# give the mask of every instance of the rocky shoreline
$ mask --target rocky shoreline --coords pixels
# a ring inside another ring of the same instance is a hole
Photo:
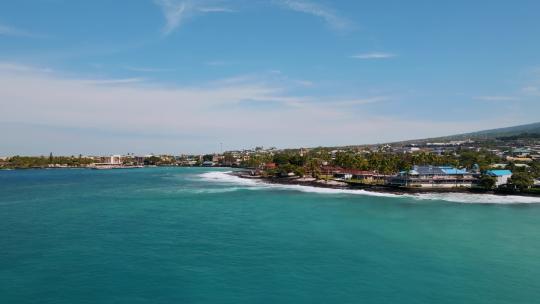
[[[309,186],[313,187],[337,189],[352,190],[364,190],[374,192],[402,195],[406,194],[439,193],[459,193],[482,194],[488,194],[504,196],[513,195],[537,197],[540,197],[540,193],[510,193],[495,191],[486,191],[481,189],[467,188],[430,189],[428,188],[403,188],[391,186],[378,185],[356,184],[337,181],[332,180],[328,181],[311,178],[285,177],[274,177],[252,176],[249,171],[237,171],[231,173],[231,174],[240,178],[264,181],[262,182],[273,184],[292,185]]]

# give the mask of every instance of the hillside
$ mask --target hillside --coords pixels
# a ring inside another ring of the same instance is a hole
[[[536,123],[515,126],[502,128],[492,129],[474,132],[453,135],[440,137],[420,139],[397,142],[395,143],[413,143],[433,141],[463,140],[468,139],[493,139],[501,137],[518,136],[524,134],[529,134],[540,135],[540,122]]]

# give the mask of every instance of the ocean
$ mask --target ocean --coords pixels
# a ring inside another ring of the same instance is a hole
[[[269,185],[228,175],[229,169],[197,168],[146,168],[121,170],[98,170],[68,169],[0,171],[0,303],[302,303],[540,303],[540,198],[462,194],[398,195],[296,186]]]

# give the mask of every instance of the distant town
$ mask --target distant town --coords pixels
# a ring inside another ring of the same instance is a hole
[[[136,155],[132,154],[99,156],[80,155],[76,156],[56,156],[51,153],[47,156],[12,156],[0,157],[0,169],[61,168],[84,168],[100,170],[121,169],[133,169],[158,166],[205,167],[223,167],[242,168],[240,176],[246,178],[260,178],[275,182],[305,184],[338,187],[385,188],[423,190],[458,190],[471,189],[509,193],[540,193],[540,134],[532,133],[522,133],[517,135],[457,140],[433,141],[426,140],[422,141],[331,148],[325,147],[290,149],[282,149],[258,147],[251,149],[201,155]]]

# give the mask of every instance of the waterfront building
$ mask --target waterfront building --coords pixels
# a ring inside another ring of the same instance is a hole
[[[460,169],[450,166],[414,166],[412,170],[403,171],[389,180],[389,184],[395,186],[411,188],[457,188],[464,187],[469,188],[477,183],[478,179],[473,173],[469,172],[465,169]]]
[[[109,156],[101,157],[100,162],[103,164],[118,165],[122,164],[122,156],[120,155],[113,155]]]
[[[215,163],[211,161],[204,161],[202,164],[202,166],[207,167],[211,167],[215,166]]]
[[[512,172],[509,170],[488,170],[484,173],[487,175],[495,178],[496,180],[496,185],[497,187],[501,185],[507,184],[508,180],[512,175]]]
[[[267,170],[272,170],[277,168],[277,165],[275,163],[272,162],[264,164],[264,169]]]

